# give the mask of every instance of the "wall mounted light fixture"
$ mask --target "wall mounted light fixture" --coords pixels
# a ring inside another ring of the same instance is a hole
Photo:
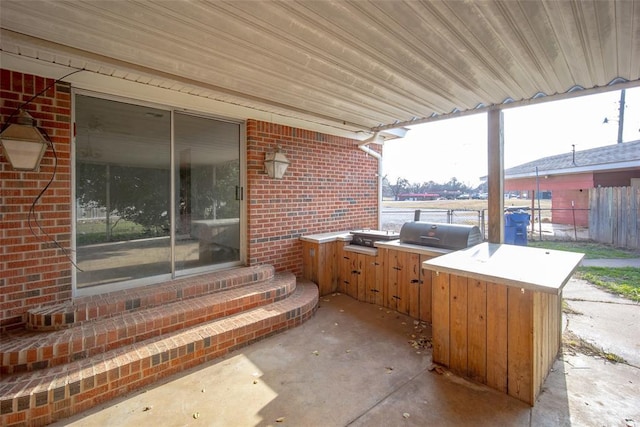
[[[269,177],[277,179],[282,179],[290,163],[286,156],[280,151],[282,147],[278,146],[275,151],[265,154],[265,159],[264,163],[265,169]]]
[[[38,169],[41,160],[47,148],[47,141],[42,134],[36,127],[36,121],[25,110],[21,110],[13,122],[0,135],[0,139],[4,152],[5,156],[15,170],[28,171],[32,171]]]

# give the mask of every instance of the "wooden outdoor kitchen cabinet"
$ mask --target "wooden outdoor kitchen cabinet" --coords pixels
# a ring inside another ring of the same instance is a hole
[[[381,273],[382,263],[377,249],[362,247],[354,247],[344,244],[339,252],[339,279],[338,290],[360,301],[364,301],[376,304],[382,301],[381,289],[382,275]]]
[[[434,257],[427,255],[393,249],[381,249],[383,251],[386,279],[383,293],[385,297],[383,305],[399,312],[420,320],[431,323],[431,275],[422,273],[421,263]]]
[[[305,236],[300,238],[303,252],[303,278],[310,280],[318,285],[320,295],[326,295],[338,291],[339,275],[339,266],[338,259],[342,251],[342,246],[348,243],[349,236],[349,232],[341,232],[337,233],[327,233],[310,236]]]
[[[483,243],[475,246],[424,262],[425,273],[432,275],[432,305],[433,361],[447,367],[454,373],[465,376],[533,405],[560,349],[561,339],[561,309],[562,289],[582,259],[583,254],[518,246]]]
[[[432,313],[432,286],[430,274],[425,274],[421,267],[424,261],[452,252],[450,250],[403,243],[396,241],[390,242],[377,242],[376,245],[382,258],[384,279],[383,286],[383,306],[393,309],[417,319],[431,323]]]

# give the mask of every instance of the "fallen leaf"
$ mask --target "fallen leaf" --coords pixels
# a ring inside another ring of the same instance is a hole
[[[147,406],[143,408],[143,411],[148,411],[152,409],[152,406]]]
[[[441,374],[445,373],[445,369],[442,367],[434,363],[427,369],[430,371],[434,371],[439,374]]]
[[[195,412],[194,414],[193,412],[193,417],[194,419],[198,419],[200,416],[199,412]]]
[[[316,350],[311,353],[314,354],[316,356],[320,355],[319,354],[319,351]]]
[[[277,424],[278,423],[280,423],[284,422],[285,418],[286,417],[280,417],[276,419]]]
[[[410,414],[406,412],[404,413],[403,414],[403,418],[407,419],[408,418],[410,417]]]

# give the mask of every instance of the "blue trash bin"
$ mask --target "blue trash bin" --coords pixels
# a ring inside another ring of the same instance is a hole
[[[515,212],[508,212],[504,214],[505,230],[504,242],[508,244],[527,246],[527,227],[530,221],[530,215],[523,211],[517,211]]]

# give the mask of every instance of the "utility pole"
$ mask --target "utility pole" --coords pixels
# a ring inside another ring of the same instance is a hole
[[[618,131],[618,136],[617,143],[620,144],[623,142],[623,131],[624,123],[625,101],[625,89],[621,89],[620,102],[619,110]]]

